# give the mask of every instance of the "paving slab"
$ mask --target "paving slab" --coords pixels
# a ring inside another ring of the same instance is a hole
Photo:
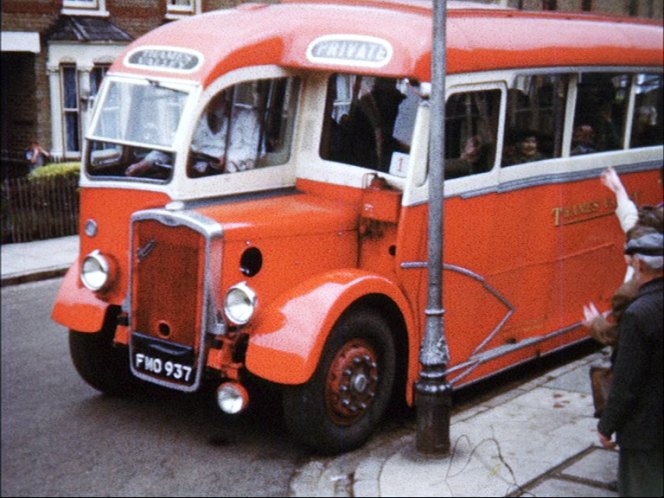
[[[605,489],[577,482],[561,479],[554,478],[545,480],[537,486],[530,489],[528,494],[523,496],[552,497],[617,497],[619,493]]]

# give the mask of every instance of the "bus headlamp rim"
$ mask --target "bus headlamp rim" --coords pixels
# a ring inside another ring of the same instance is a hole
[[[241,282],[229,288],[224,301],[224,314],[229,321],[238,326],[243,326],[250,322],[255,314],[258,303],[257,293],[245,282]]]
[[[86,288],[94,292],[98,292],[104,290],[108,285],[111,280],[111,264],[106,256],[102,254],[100,250],[96,249],[83,258],[81,265],[81,269],[80,280]],[[98,268],[92,271],[86,271],[86,267],[90,262]],[[95,273],[96,278],[104,277],[99,281],[92,281],[92,273]]]

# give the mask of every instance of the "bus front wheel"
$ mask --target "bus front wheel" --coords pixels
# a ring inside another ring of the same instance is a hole
[[[106,326],[100,333],[84,333],[73,330],[69,330],[69,344],[72,361],[78,373],[84,381],[94,388],[104,393],[117,396],[130,394],[134,390],[137,381],[130,373],[127,351],[113,346],[113,330]]]
[[[384,414],[390,400],[395,374],[395,353],[394,342],[389,327],[379,315],[367,310],[361,310],[344,316],[333,330],[326,344],[319,366],[311,379],[306,384],[285,387],[283,399],[286,422],[292,434],[305,445],[325,454],[333,454],[355,449],[367,440]]]

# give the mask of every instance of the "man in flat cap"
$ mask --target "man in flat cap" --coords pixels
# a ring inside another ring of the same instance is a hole
[[[631,257],[631,262],[639,287],[638,296],[625,311],[620,322],[618,350],[614,370],[614,379],[608,401],[598,424],[600,442],[606,448],[611,449],[618,445],[620,450],[619,459],[618,484],[620,496],[663,496],[663,451],[664,447],[663,388],[663,339],[664,335],[663,314],[664,290],[664,236],[660,233],[650,233],[627,243],[624,253]],[[616,443],[610,439],[616,432]]]

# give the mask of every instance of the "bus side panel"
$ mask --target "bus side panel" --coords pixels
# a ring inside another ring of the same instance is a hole
[[[586,330],[579,326],[583,305],[592,301],[601,309],[608,310],[611,296],[624,277],[625,267],[621,251],[624,239],[614,212],[611,193],[595,177],[584,181],[545,184],[467,198],[455,197],[446,200],[444,293],[446,313],[446,335],[450,346],[452,366],[476,358],[489,351],[521,344],[530,339],[546,339],[536,345],[494,360],[464,378],[464,383],[489,375],[534,356],[586,338]],[[634,177],[632,191],[638,191],[638,185],[651,189],[643,197],[657,203],[655,172]],[[420,285],[419,304],[426,304],[426,285]],[[426,226],[426,209],[421,209],[421,226]],[[426,243],[421,246],[421,259],[426,260]]]
[[[552,328],[548,307],[549,288],[556,283],[555,247],[557,242],[544,228],[548,213],[543,207],[557,197],[558,193],[548,188],[537,192],[523,191],[491,194],[467,198],[455,197],[446,201],[445,250],[445,264],[456,266],[472,273],[483,284],[484,296],[470,294],[471,279],[467,278],[455,286],[446,285],[447,327],[451,350],[452,366],[465,362],[502,347],[510,347]],[[476,368],[472,374],[464,369],[451,377],[468,382],[501,370],[535,355],[533,348],[508,356],[504,356]],[[472,343],[467,342],[470,328],[474,337]]]
[[[559,234],[560,252],[564,258],[561,264],[561,325],[572,323],[582,318],[582,306],[591,301],[602,304],[600,310],[609,309],[611,297],[624,280],[626,269],[623,250],[626,238],[614,213],[616,205],[614,195],[594,178],[589,180],[567,184],[553,222]],[[652,171],[620,175],[628,192],[636,201],[637,205],[655,205],[663,201],[659,171]]]

